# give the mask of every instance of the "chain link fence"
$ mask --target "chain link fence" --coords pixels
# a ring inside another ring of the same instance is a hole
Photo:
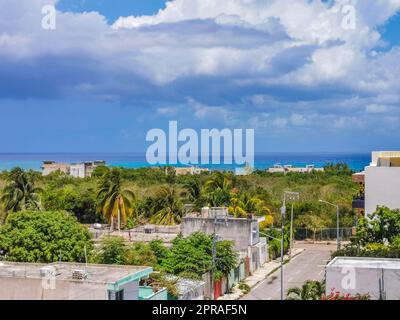
[[[317,241],[327,241],[336,240],[337,234],[337,229],[335,228],[317,229],[299,228],[294,231],[294,240],[305,240],[309,239]],[[340,240],[350,240],[352,233],[352,228],[340,228],[339,230]]]

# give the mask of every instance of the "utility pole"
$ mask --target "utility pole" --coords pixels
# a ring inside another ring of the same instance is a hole
[[[283,205],[281,208],[281,240],[281,258],[280,256],[281,264],[281,299],[283,302],[284,298],[284,283],[283,279],[284,275],[283,271],[284,263],[284,222],[286,214],[286,198],[285,195],[283,201]]]

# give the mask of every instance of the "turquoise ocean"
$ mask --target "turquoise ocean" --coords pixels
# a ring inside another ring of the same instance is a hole
[[[0,153],[0,171],[9,170],[17,166],[26,169],[41,170],[42,161],[49,161],[66,162],[70,163],[97,160],[105,160],[109,166],[116,166],[128,168],[136,168],[153,166],[146,161],[145,153],[13,153]],[[255,162],[254,167],[257,169],[266,169],[276,164],[287,165],[292,165],[298,167],[302,167],[312,164],[319,168],[329,163],[346,163],[353,171],[362,171],[370,162],[371,153],[331,153],[327,152],[289,153],[273,152],[275,153],[261,153],[255,154]],[[236,167],[232,165],[219,164],[221,165],[199,165],[199,167],[204,167],[213,170],[232,170]]]

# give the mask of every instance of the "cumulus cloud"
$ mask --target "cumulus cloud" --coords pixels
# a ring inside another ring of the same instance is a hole
[[[121,17],[111,26],[104,17],[96,12],[83,13],[57,12],[57,30],[42,30],[41,23],[43,5],[56,4],[57,0],[0,0],[0,99],[10,99],[81,97],[116,102],[133,106],[144,106],[160,116],[177,115],[177,107],[187,103],[190,116],[200,121],[218,118],[228,124],[246,122],[251,125],[267,128],[273,126],[278,128],[316,126],[325,121],[328,126],[340,128],[366,125],[375,121],[374,115],[391,110],[397,117],[399,102],[400,48],[395,47],[388,51],[380,51],[381,37],[377,29],[400,10],[400,0],[339,0],[335,1],[249,0],[174,0],[167,3],[166,8],[151,16]],[[347,13],[342,9],[350,4],[355,8],[356,29],[347,29],[343,24]]]

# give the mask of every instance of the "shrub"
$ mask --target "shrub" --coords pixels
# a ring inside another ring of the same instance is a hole
[[[23,211],[21,212],[13,213],[9,215],[4,226],[0,228],[0,248],[4,253],[8,261],[24,262],[47,263],[54,262],[59,260],[73,262],[85,262],[85,246],[88,256],[92,249],[91,236],[87,229],[77,222],[76,218],[65,212],[57,211]]]

